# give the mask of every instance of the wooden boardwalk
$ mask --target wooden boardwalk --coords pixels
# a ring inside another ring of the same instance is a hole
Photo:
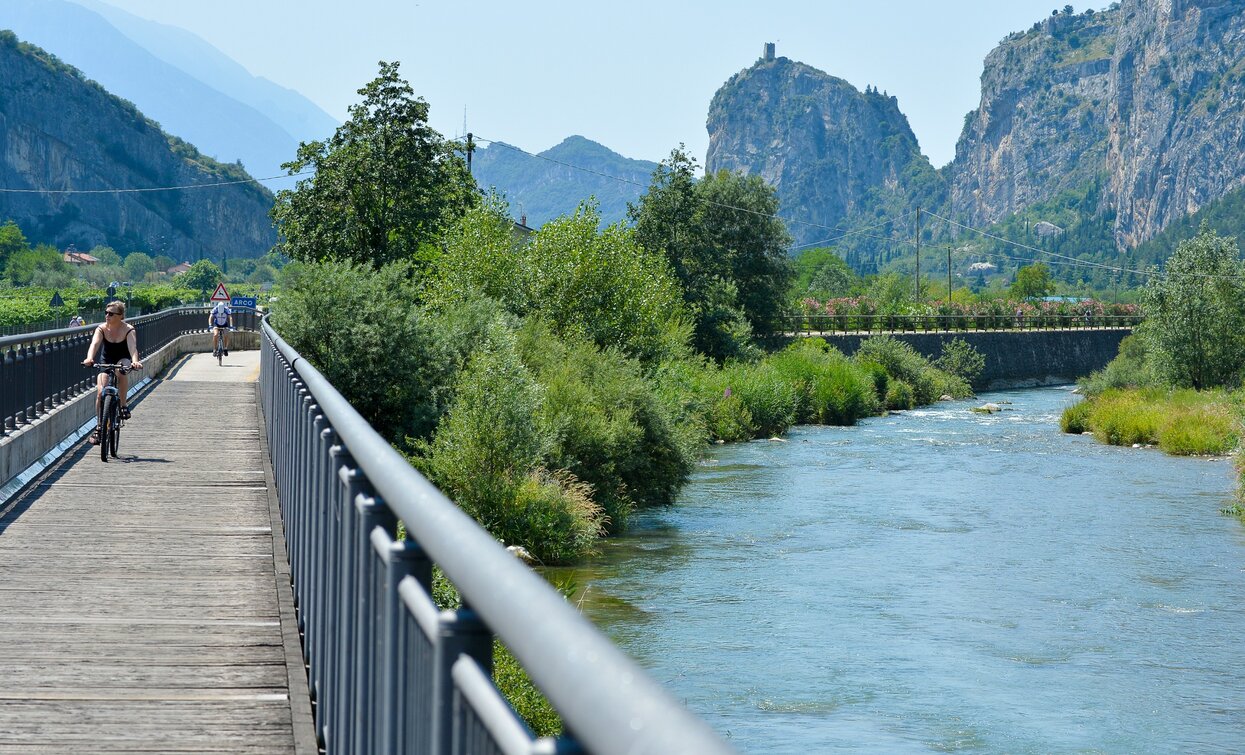
[[[0,508],[0,752],[211,752],[230,753],[315,752],[303,668],[293,616],[284,551],[268,472],[257,410],[258,352],[234,352],[223,368],[204,354],[174,364],[137,403],[120,439],[120,459],[101,463],[97,447],[84,443],[7,508]]]

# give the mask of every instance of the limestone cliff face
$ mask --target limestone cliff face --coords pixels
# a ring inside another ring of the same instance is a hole
[[[1117,245],[1128,248],[1150,238],[1171,222],[1245,183],[1245,0],[1126,0],[1102,12],[1055,16],[1035,25],[1029,32],[1010,35],[986,58],[980,107],[968,115],[954,162],[947,168],[951,211],[976,224],[986,224],[1091,180],[1102,182],[1102,204],[1096,212],[1114,214]]]
[[[1130,0],[1119,7],[1120,20],[1112,66],[1111,94],[1106,114],[1109,134],[1107,160],[1109,194],[1117,212],[1116,240],[1130,246],[1150,238],[1170,222],[1245,184],[1245,0]]]
[[[803,64],[781,57],[759,62],[729,79],[712,98],[707,123],[710,140],[704,167],[711,173],[722,169],[759,175],[777,190],[782,217],[805,222],[788,224],[797,245],[831,237],[847,221],[886,206],[911,204],[914,192],[927,191],[937,180],[895,98],[869,89],[863,93],[844,81]]]
[[[112,192],[103,190],[205,185],[248,178],[237,166],[224,166],[201,156],[192,146],[169,137],[130,104],[112,96],[73,69],[6,33],[0,33],[0,187],[10,189],[74,190],[99,193],[0,193],[0,220],[15,220],[31,240],[88,249],[97,244],[108,244],[123,252],[145,248],[181,260],[260,255],[271,247],[276,237],[267,214],[273,200],[269,192],[250,184],[153,191]]]
[[[951,210],[974,226],[987,226],[1016,211],[1098,178],[1104,169],[1107,151],[1106,104],[1109,98],[1115,13],[1108,12],[1072,17],[1051,17],[1025,34],[1012,34],[987,56],[981,80],[981,105],[967,116],[953,163],[947,169]]]

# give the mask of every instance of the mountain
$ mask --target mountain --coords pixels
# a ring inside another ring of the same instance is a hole
[[[31,241],[87,249],[102,243],[123,251],[144,250],[183,260],[261,255],[276,242],[268,212],[274,200],[270,192],[254,184],[240,166],[222,164],[199,153],[192,145],[165,133],[128,102],[113,95],[49,53],[20,41],[11,31],[0,31],[0,188],[0,219],[16,221]]]
[[[973,224],[988,223],[1078,186],[1100,181],[1102,189],[1098,213],[1112,217],[1114,237],[1119,248],[1131,248],[1157,234],[1171,222],[1245,184],[1245,0],[1125,0],[1104,11],[1056,15],[1006,39],[986,58],[980,106],[969,115],[950,170],[951,207]]]
[[[967,115],[953,162],[936,172],[923,157],[896,100],[869,89],[862,93],[833,76],[782,58],[762,60],[728,80],[713,98],[708,119],[710,146],[705,166],[757,173],[777,188],[782,210],[799,245],[830,239],[857,269],[867,272],[899,263],[910,271],[917,208],[1041,249],[1092,262],[1128,265],[1130,251],[1177,221],[1245,186],[1245,0],[1124,0],[1103,11],[1074,14],[1070,7],[1007,37],[984,59],[980,105]],[[932,218],[922,228],[922,240],[981,253],[1012,254],[1011,267],[1044,255],[989,239]],[[1111,272],[1070,263],[1066,278],[1094,282]],[[1034,229],[1057,225],[1060,232],[1036,236]]]
[[[136,20],[125,23],[138,37],[150,40],[165,32],[168,36],[164,43],[155,45],[159,51],[185,63],[185,58],[205,55],[201,64],[190,67],[229,90],[229,95],[151,52],[94,11],[69,0],[5,0],[0,6],[0,28],[12,29],[21,38],[51,52],[115,94],[137,104],[146,115],[161,124],[165,130],[193,144],[222,163],[239,161],[255,176],[263,178],[285,174],[279,165],[294,158],[299,139],[259,110],[234,98],[234,86],[241,93],[256,89],[239,84],[243,75],[221,62],[223,55],[206,53],[207,44],[187,33]],[[304,133],[324,128],[323,121],[309,125]],[[292,178],[271,185],[282,188],[293,184]],[[182,47],[181,53],[175,56],[170,49]],[[262,95],[247,95],[256,101],[262,101]],[[331,131],[319,133],[317,139],[327,136]],[[119,10],[109,14],[120,19]]]
[[[858,219],[888,212],[894,218],[919,202],[938,202],[944,190],[938,175],[924,155],[895,98],[869,88],[863,93],[845,81],[786,57],[767,57],[729,79],[713,96],[706,121],[710,137],[705,171],[729,170],[759,175],[777,190],[782,215],[798,246],[841,235]]]
[[[156,57],[263,114],[299,142],[325,139],[333,134],[339,122],[298,92],[253,75],[235,61],[198,36],[183,29],[140,18],[98,0],[72,0],[78,4],[100,15],[119,31]]]
[[[537,227],[554,218],[573,212],[580,203],[591,196],[598,200],[603,225],[625,219],[628,202],[634,203],[647,188],[657,163],[626,158],[593,141],[580,136],[572,136],[535,157],[499,141],[474,152],[472,166],[477,183],[484,189],[495,188],[506,197],[516,218],[525,217],[527,226]]]

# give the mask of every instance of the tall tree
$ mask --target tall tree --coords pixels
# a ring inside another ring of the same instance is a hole
[[[1017,270],[1015,282],[1010,286],[1010,293],[1017,298],[1038,298],[1046,296],[1054,290],[1054,283],[1048,266],[1042,263],[1036,263],[1028,266],[1021,267]]]
[[[429,107],[398,74],[399,64],[381,61],[378,77],[358,91],[363,100],[349,108],[350,118],[328,140],[301,144],[295,159],[283,166],[293,175],[312,172],[292,190],[279,191],[272,214],[280,234],[278,250],[296,260],[348,259],[378,266],[399,259],[422,259],[445,228],[477,202],[479,194],[463,160],[443,137],[427,124]]]
[[[1151,277],[1142,296],[1147,319],[1144,331],[1152,348],[1160,373],[1177,385],[1202,389],[1239,382],[1245,373],[1245,267],[1234,238],[1221,236],[1204,225],[1196,237],[1182,242],[1168,260],[1164,274]]]
[[[10,258],[17,253],[29,250],[29,245],[21,230],[14,221],[8,220],[0,229],[0,270],[4,270]]]
[[[777,318],[792,272],[785,250],[790,241],[782,222],[774,216],[778,206],[775,192],[758,177],[721,172],[696,181],[697,164],[680,146],[654,172],[649,189],[628,211],[641,247],[665,253],[683,289],[684,299],[694,319],[694,345],[701,351],[722,360],[737,353],[752,332],[769,333],[777,327]]]

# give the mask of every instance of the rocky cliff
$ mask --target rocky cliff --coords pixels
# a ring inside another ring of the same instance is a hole
[[[1105,11],[1054,15],[1026,32],[1010,35],[986,58],[980,107],[968,115],[954,162],[949,167],[950,209],[974,224],[986,224],[1089,181],[1102,182],[1100,213],[1113,215],[1116,242],[1127,249],[1155,235],[1173,221],[1245,184],[1245,0],[1124,0]]]
[[[1024,226],[1057,211],[1079,231],[1068,243],[1095,247],[1064,251],[1115,258],[1115,250],[1099,250],[1102,245],[1129,251],[1179,219],[1245,185],[1245,0],[1123,0],[1104,11],[1060,12],[1004,39],[985,59],[979,107],[967,115],[953,162],[935,173],[921,154],[895,99],[869,90],[862,93],[838,79],[788,59],[764,60],[731,78],[712,99],[708,121],[710,144],[706,166],[760,174],[778,190],[784,217],[831,227],[860,228],[925,206],[982,229],[1028,211]],[[854,237],[841,245],[871,246],[860,257],[884,266],[889,242]],[[816,227],[791,225],[798,244],[839,235]]]
[[[922,198],[929,202],[940,195],[939,181],[894,98],[869,88],[863,93],[845,81],[798,62],[781,57],[761,61],[730,78],[712,98],[707,121],[710,140],[705,163],[707,171],[730,170],[760,175],[777,190],[782,214],[798,246],[837,235],[863,217],[886,207],[899,215]]]
[[[118,99],[42,50],[19,42],[11,32],[0,32],[0,190],[0,219],[16,221],[31,241],[75,246],[84,250],[103,243],[122,251],[148,250],[182,260],[260,255],[274,244],[275,234],[267,214],[273,199],[268,191],[245,182],[249,177],[239,166],[223,165],[201,155],[193,146],[169,136],[126,101]],[[208,186],[233,181],[242,183]]]

